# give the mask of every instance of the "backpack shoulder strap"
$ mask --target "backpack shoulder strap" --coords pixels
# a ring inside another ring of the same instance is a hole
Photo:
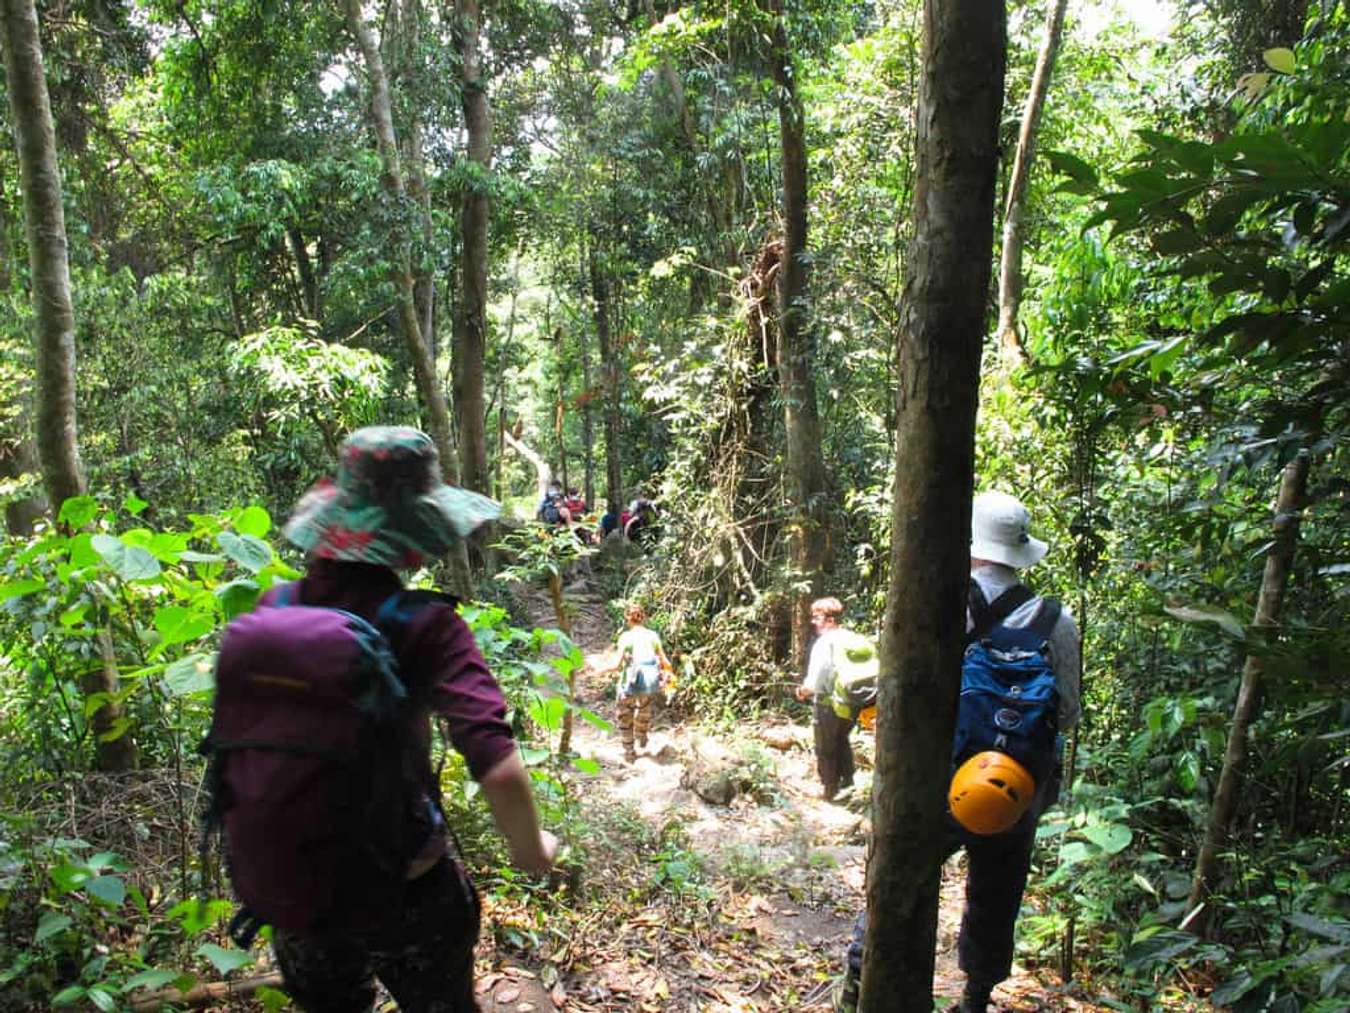
[[[1019,583],[1008,588],[986,605],[976,582],[972,579],[972,604],[977,596],[983,607],[977,610],[972,609],[973,628],[970,634],[970,640],[980,640],[1009,617],[1012,613],[1035,597],[1032,591],[1024,585]]]
[[[391,640],[402,633],[415,617],[426,608],[438,604],[448,605],[453,609],[457,607],[459,601],[455,596],[433,591],[403,589],[391,595],[382,602],[376,614],[374,625]]]
[[[1058,600],[1050,598],[1041,599],[1041,607],[1028,628],[1034,631],[1043,639],[1048,639],[1056,624],[1062,612],[1062,605]]]
[[[286,607],[297,604],[299,599],[299,584],[295,580],[277,585],[277,591],[271,603],[272,607]]]

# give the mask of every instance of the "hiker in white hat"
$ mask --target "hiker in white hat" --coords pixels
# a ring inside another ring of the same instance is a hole
[[[979,494],[972,503],[970,581],[966,630],[972,647],[998,627],[1001,644],[1011,630],[1036,639],[1047,662],[1058,694],[1057,730],[1064,733],[1078,721],[1080,710],[1080,650],[1078,629],[1069,613],[1056,602],[1048,602],[1021,585],[1017,571],[1039,562],[1049,550],[1046,542],[1031,536],[1029,512],[1018,499],[1000,491]],[[951,811],[943,840],[946,857],[963,848],[967,855],[966,898],[957,945],[959,966],[967,978],[958,1009],[961,1013],[987,1013],[993,988],[1009,976],[1012,962],[1015,924],[1028,875],[1038,818],[1058,794],[1058,774],[1046,778],[1013,826],[993,832],[974,832]],[[855,1011],[859,991],[866,912],[856,921],[836,1013]]]

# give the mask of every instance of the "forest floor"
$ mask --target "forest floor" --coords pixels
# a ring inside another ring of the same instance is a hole
[[[484,1011],[671,1011],[830,1010],[832,984],[840,974],[854,916],[863,903],[865,818],[848,806],[820,800],[808,724],[753,722],[720,733],[699,727],[658,704],[649,744],[634,764],[625,763],[618,735],[577,721],[572,749],[599,764],[599,772],[582,781],[581,809],[590,838],[583,842],[578,894],[589,899],[574,913],[555,913],[543,932],[527,911],[528,903],[489,904],[486,920],[496,926],[480,950],[478,992]],[[600,597],[583,586],[568,593],[575,612],[573,635],[588,661],[576,687],[581,705],[613,720],[613,628]],[[944,868],[935,985],[939,1006],[954,1004],[963,983],[954,955],[965,879],[959,856]],[[994,993],[995,1008],[1008,1011],[1110,1009],[1056,985],[1053,975],[1018,967]],[[555,625],[545,598],[527,603],[537,626]],[[871,741],[865,736],[854,740],[861,769],[870,775]],[[725,797],[728,780],[735,794],[724,805],[701,796]]]

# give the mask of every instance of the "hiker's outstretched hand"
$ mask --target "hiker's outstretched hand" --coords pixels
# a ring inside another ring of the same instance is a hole
[[[540,830],[539,835],[538,846],[534,854],[513,856],[514,863],[523,871],[534,874],[543,875],[548,873],[552,870],[559,844],[555,835],[547,830]]]

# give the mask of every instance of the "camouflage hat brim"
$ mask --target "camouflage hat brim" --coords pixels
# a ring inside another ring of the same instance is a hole
[[[501,505],[483,495],[443,484],[393,510],[363,500],[326,479],[315,486],[301,499],[284,528],[284,536],[311,557],[372,563],[397,568],[420,566],[424,560],[442,557],[459,541],[501,514]]]

